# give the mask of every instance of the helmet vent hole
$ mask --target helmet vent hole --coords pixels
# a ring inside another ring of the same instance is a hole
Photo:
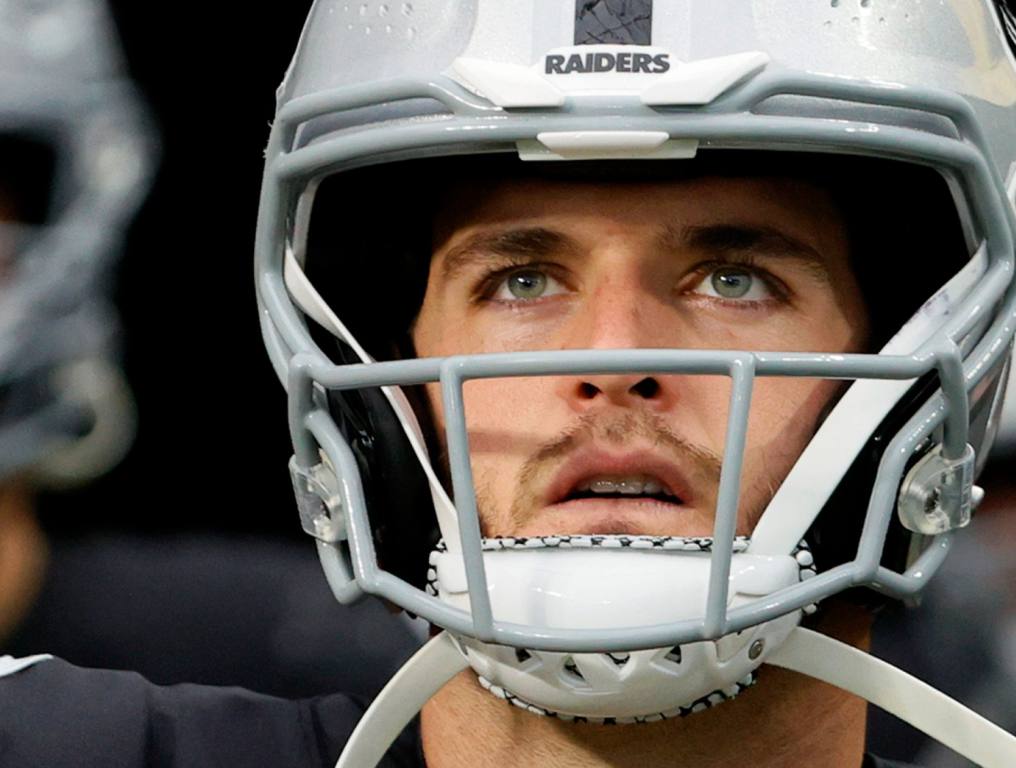
[[[518,664],[523,664],[531,659],[532,655],[526,650],[521,648],[516,648],[515,653]]]
[[[619,667],[623,667],[630,660],[630,654],[628,653],[618,652],[620,653],[608,653],[607,655],[614,664]]]
[[[664,659],[675,664],[682,664],[682,654],[680,646],[675,646],[665,655]]]
[[[570,684],[577,687],[589,687],[588,683],[575,663],[573,657],[567,657],[564,662],[562,673],[565,681]]]

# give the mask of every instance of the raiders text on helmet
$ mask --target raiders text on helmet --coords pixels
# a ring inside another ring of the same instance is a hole
[[[623,52],[616,53],[603,52],[595,53],[548,54],[545,58],[545,74],[599,73],[606,72],[660,74],[666,72],[670,69],[669,55],[665,53],[658,54]]]

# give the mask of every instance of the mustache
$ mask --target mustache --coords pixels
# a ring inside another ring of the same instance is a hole
[[[594,443],[620,447],[642,441],[682,459],[691,458],[699,469],[703,469],[718,480],[723,459],[713,452],[693,444],[676,434],[655,414],[644,411],[632,411],[610,418],[589,414],[583,416],[571,427],[558,437],[540,447],[525,464],[520,474],[520,480],[524,482],[535,477],[546,464],[563,458],[584,445]]]
[[[535,512],[539,497],[538,488],[572,453],[587,445],[605,445],[617,448],[649,444],[664,458],[672,459],[695,483],[700,490],[714,492],[718,484],[723,457],[686,440],[675,432],[654,413],[639,410],[608,417],[598,414],[585,414],[563,433],[542,445],[527,459],[519,473],[518,484],[520,491],[511,505],[509,517],[514,525],[519,526],[526,522]]]

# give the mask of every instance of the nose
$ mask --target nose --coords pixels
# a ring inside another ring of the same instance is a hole
[[[622,275],[615,273],[612,280],[599,287],[575,316],[562,346],[575,349],[612,349],[663,348],[678,345],[676,321],[637,274]],[[643,372],[562,378],[558,385],[558,392],[575,412],[582,413],[609,405],[631,408],[647,408],[660,412],[671,408],[675,401],[677,377],[648,375]]]
[[[659,380],[654,376],[611,374],[604,376],[585,376],[578,379],[574,378],[564,385],[565,393],[575,410],[582,410],[606,404],[619,405],[623,407],[649,406],[655,408],[666,407],[668,398]]]
[[[598,376],[570,377],[560,380],[559,393],[574,411],[581,413],[609,406],[628,408],[647,408],[657,411],[667,410],[672,405],[674,392],[658,377],[638,374],[610,374]]]

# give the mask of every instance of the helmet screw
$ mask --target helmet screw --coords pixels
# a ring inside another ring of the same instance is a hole
[[[758,639],[752,643],[749,649],[748,655],[751,660],[757,660],[761,655],[765,646],[764,640]]]

